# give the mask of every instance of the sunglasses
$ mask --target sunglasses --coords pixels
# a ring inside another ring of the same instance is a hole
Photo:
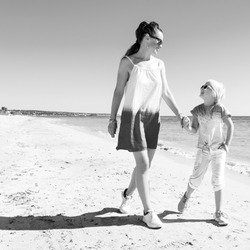
[[[206,85],[202,85],[201,88],[202,89],[212,89],[210,86],[205,84]]]
[[[162,45],[163,43],[163,41],[159,38],[152,35],[148,34],[150,37],[155,39],[159,42],[157,42],[158,45]]]

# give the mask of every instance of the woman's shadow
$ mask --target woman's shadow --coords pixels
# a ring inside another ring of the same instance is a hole
[[[78,216],[65,216],[61,214],[54,216],[27,216],[5,217],[0,217],[0,230],[39,230],[62,229],[72,229],[92,227],[118,226],[129,225],[133,225],[144,226],[144,224],[141,220],[139,216],[133,215],[122,215],[117,208],[105,208],[99,211],[86,213]],[[114,215],[109,213],[115,213],[120,215]]]
[[[86,213],[78,216],[65,216],[61,214],[54,216],[27,216],[5,217],[0,217],[0,230],[40,230],[63,229],[72,229],[94,227],[122,226],[129,225],[143,226],[146,227],[146,226],[142,221],[142,216],[132,215],[122,215],[117,208],[105,208],[99,211]],[[192,222],[203,222],[215,224],[212,220],[197,220],[173,219],[169,220],[163,218],[170,214],[178,214],[177,212],[171,211],[165,211],[159,215],[163,223],[169,223]],[[117,215],[109,214],[111,213],[116,213]]]

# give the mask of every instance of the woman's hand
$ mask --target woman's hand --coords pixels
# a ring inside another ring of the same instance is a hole
[[[227,153],[229,150],[228,145],[224,143],[223,143],[217,148],[220,149],[225,150]]]
[[[109,120],[108,131],[112,138],[113,137],[114,138],[116,133],[117,127],[117,121],[115,119],[111,119]]]

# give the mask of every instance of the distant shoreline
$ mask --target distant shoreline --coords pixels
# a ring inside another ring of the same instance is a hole
[[[33,110],[9,110],[10,114],[13,115],[24,115],[35,116],[39,116],[48,117],[46,116],[53,117],[82,117],[99,116],[104,117],[109,116],[109,114],[103,113],[93,113],[75,112],[70,112],[52,111]]]
[[[15,109],[11,110],[8,110],[8,113],[12,115],[21,115],[38,116],[47,117],[45,116],[52,117],[89,117],[93,116],[98,117],[108,117],[111,115],[108,113],[98,113],[80,112],[75,112],[57,111],[53,111],[35,110],[20,110]],[[247,115],[241,116],[243,115],[236,115],[232,117],[234,118],[243,117],[249,117],[250,115],[249,116]],[[161,117],[174,117],[174,115],[161,115]],[[120,116],[119,114],[118,117]]]

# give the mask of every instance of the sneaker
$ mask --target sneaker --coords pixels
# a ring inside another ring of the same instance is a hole
[[[221,226],[227,226],[229,223],[228,216],[224,213],[220,211],[217,211],[214,215],[214,220],[217,221],[218,225]]]
[[[185,192],[178,204],[178,211],[181,213],[183,213],[187,206],[187,203],[189,198],[186,197],[186,192]]]
[[[122,202],[119,209],[120,209],[120,212],[124,214],[129,214],[130,212],[130,205],[132,198],[132,196],[125,195],[125,194],[127,190],[126,188],[123,192],[122,190],[121,196],[122,198]]]
[[[143,219],[142,219],[145,224],[150,228],[155,229],[160,229],[162,227],[162,223],[158,216],[156,214],[153,210],[149,210],[143,217]]]

